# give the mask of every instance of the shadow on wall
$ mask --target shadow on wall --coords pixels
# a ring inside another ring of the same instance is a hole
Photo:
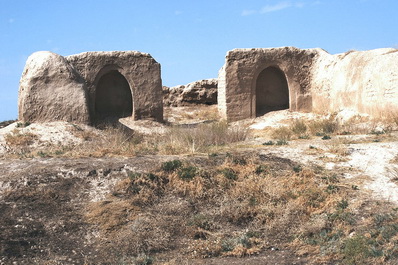
[[[96,90],[95,101],[95,113],[94,124],[103,123],[116,122],[120,118],[132,116],[133,104],[132,97],[132,93],[128,82],[124,76],[116,70],[112,70],[101,77],[98,82]]]
[[[257,78],[256,83],[256,117],[261,116],[271,111],[281,110],[289,108],[289,92],[287,80],[284,73],[279,68],[275,67],[268,67],[261,72]]]

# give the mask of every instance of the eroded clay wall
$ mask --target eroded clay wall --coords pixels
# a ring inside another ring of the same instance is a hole
[[[365,113],[375,116],[387,114],[392,111],[398,111],[398,49],[377,49],[368,51],[352,51],[342,54],[333,55],[323,52],[316,62],[313,73],[312,83],[313,105],[314,111],[321,112],[332,112],[339,111],[343,109],[351,109],[361,113]]]
[[[163,109],[160,65],[148,54],[133,51],[117,52],[88,52],[66,57],[50,52],[35,52],[28,59],[20,83],[18,103],[20,120],[32,122],[51,121],[69,121],[85,123],[92,123],[99,114],[95,110],[97,85],[108,87],[110,91],[106,92],[111,104],[107,104],[106,99],[102,98],[98,105],[108,107],[117,109],[118,114],[128,113],[135,119],[143,119],[148,118],[163,122]],[[102,77],[113,72],[122,78],[111,78],[104,83],[98,84]],[[124,101],[123,97],[130,97],[130,106],[123,106],[123,109],[119,109],[119,103]],[[127,81],[128,85],[120,83]]]
[[[381,116],[398,111],[398,49],[380,49],[360,52],[352,51],[342,54],[332,55],[321,49],[311,49],[303,50],[291,47],[283,48],[257,49],[236,49],[228,52],[225,64],[219,74],[219,94],[218,102],[221,115],[231,121],[256,117],[256,93],[255,86],[259,73],[268,67],[274,67],[281,70],[285,75],[287,80],[289,93],[289,109],[293,111],[313,111],[323,113],[337,112],[347,108],[361,113],[365,113],[375,116]]]
[[[95,114],[95,94],[99,79],[105,74],[115,70],[119,72],[125,77],[129,84],[131,89],[133,101],[133,115],[134,119],[152,118],[157,121],[162,121],[163,117],[162,88],[160,64],[155,61],[149,54],[132,51],[114,51],[112,52],[87,52],[66,57],[69,62],[78,70],[86,81],[88,92],[90,113]]]
[[[284,47],[282,48],[258,49],[236,49],[228,52],[226,58],[225,64],[219,74],[219,94],[218,103],[221,116],[225,117],[230,121],[234,121],[243,119],[256,117],[256,84],[259,74],[265,69],[269,67],[275,67],[281,70],[285,74],[289,89],[289,109],[296,111],[305,111],[307,112],[312,110],[312,102],[310,85],[311,81],[311,69],[314,61],[319,52],[318,49],[303,50],[292,47]]]

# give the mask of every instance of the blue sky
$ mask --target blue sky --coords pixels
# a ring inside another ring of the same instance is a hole
[[[352,49],[365,50],[386,47],[398,48],[398,1],[394,0],[249,0],[242,1],[226,0],[177,1],[155,0],[148,1],[120,0],[0,0],[0,121],[17,118],[18,83],[27,57],[35,51],[48,50],[65,56],[86,51],[133,50],[150,53],[162,66],[162,76],[163,84],[169,86],[188,83],[197,80],[215,77],[223,64],[226,51],[237,48],[295,46],[301,48],[309,48],[320,47],[333,54],[347,51]]]

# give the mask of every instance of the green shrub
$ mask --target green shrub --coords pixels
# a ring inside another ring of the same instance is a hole
[[[163,163],[161,167],[163,171],[167,172],[171,172],[176,170],[182,166],[182,162],[179,160],[171,160],[173,161],[168,161]]]
[[[43,151],[38,151],[37,154],[39,156],[42,158],[46,158],[51,156],[47,153]]]
[[[288,142],[285,140],[281,140],[283,139],[279,140],[276,142],[276,145],[280,146],[283,145],[288,145]]]
[[[342,199],[339,203],[338,201],[337,208],[338,209],[339,209],[343,210],[347,208],[348,208],[348,201],[344,199]]]
[[[302,169],[301,165],[296,165],[298,166],[294,166],[293,169],[294,172],[298,173],[302,171]]]
[[[188,166],[183,168],[182,168],[178,171],[178,175],[180,179],[185,180],[191,180],[196,176],[198,169],[196,167],[192,166]]]
[[[255,172],[258,176],[259,175],[262,173],[268,172],[267,171],[267,166],[263,165],[258,165],[255,170]]]
[[[129,172],[128,174],[128,178],[129,176],[130,180],[133,180],[141,176],[142,174],[141,173],[133,172]]]
[[[22,123],[23,122],[18,122],[16,125],[17,128],[21,128],[28,127],[31,123],[30,122],[26,122]]]
[[[274,142],[270,140],[271,141],[264,142],[263,145],[274,145]]]
[[[225,168],[221,170],[222,175],[226,178],[232,180],[237,180],[238,176],[236,172],[233,169],[229,168]]]
[[[344,241],[343,247],[344,263],[349,265],[364,264],[365,260],[369,255],[370,254],[369,249],[369,244],[368,239],[361,235],[356,235],[355,237],[349,238]]]

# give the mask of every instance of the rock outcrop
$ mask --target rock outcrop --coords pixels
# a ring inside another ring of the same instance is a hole
[[[203,104],[210,105],[217,104],[217,79],[206,79],[187,84],[173,87],[163,87],[163,101],[165,106],[185,106],[195,104]]]

